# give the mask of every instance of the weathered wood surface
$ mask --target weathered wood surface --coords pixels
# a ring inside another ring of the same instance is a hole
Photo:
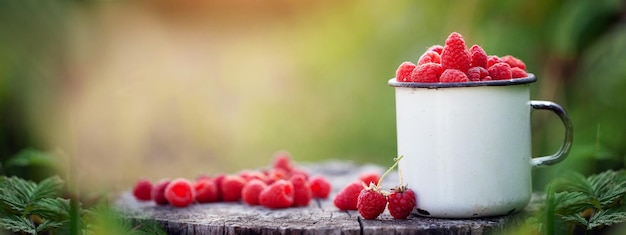
[[[540,197],[534,194],[530,205],[522,212],[509,216],[478,219],[471,219],[461,220],[426,218],[411,215],[407,220],[393,220],[387,211],[376,220],[363,220],[356,211],[341,211],[334,207],[331,200],[337,192],[349,182],[357,179],[360,173],[372,171],[384,172],[384,168],[372,165],[358,165],[346,162],[332,162],[303,166],[313,175],[323,175],[329,178],[333,186],[333,190],[329,198],[324,200],[315,200],[307,207],[272,210],[257,206],[249,206],[242,203],[221,203],[195,204],[186,208],[174,208],[170,206],[158,206],[151,202],[141,202],[134,199],[129,191],[124,193],[117,199],[115,204],[126,215],[137,220],[148,219],[154,219],[160,223],[169,234],[426,234],[488,234],[502,230],[508,225],[519,223],[528,213],[536,208]],[[397,173],[390,173],[382,184],[387,189],[398,183]]]

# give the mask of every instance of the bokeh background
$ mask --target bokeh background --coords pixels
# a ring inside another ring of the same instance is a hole
[[[555,101],[567,109],[574,124],[574,144],[569,158],[560,164],[534,171],[534,188],[541,191],[549,180],[570,170],[588,174],[608,169],[624,168],[626,151],[626,4],[619,0],[579,1],[572,0],[522,1],[475,0],[471,1],[332,1],[246,0],[62,1],[8,0],[0,2],[0,159],[2,173],[36,179],[52,173],[74,176],[83,191],[118,191],[128,189],[140,176],[152,179],[186,177],[264,167],[278,149],[290,151],[297,162],[315,162],[333,159],[389,165],[396,152],[394,90],[386,84],[402,61],[416,61],[425,49],[444,40],[453,31],[463,34],[468,45],[479,44],[491,55],[513,55],[525,61],[528,69],[539,78],[532,86],[532,99]],[[532,117],[534,156],[554,153],[562,143],[563,128],[557,117],[548,112],[535,112]]]

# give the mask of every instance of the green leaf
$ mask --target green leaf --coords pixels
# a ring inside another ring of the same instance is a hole
[[[54,221],[69,221],[70,213],[69,215],[70,207],[70,203],[68,199],[58,198],[43,198],[34,203],[32,208],[31,213],[38,215],[43,218]]]
[[[15,232],[23,232],[32,234],[36,234],[36,229],[32,223],[27,219],[26,218],[15,215],[8,215],[10,216],[0,218],[0,228],[1,228]]]
[[[554,198],[556,206],[555,211],[556,214],[567,215],[581,212],[588,208],[595,207],[590,201],[594,199],[590,197],[586,194],[582,192],[560,192],[555,194],[555,198]]]
[[[610,208],[612,209],[598,211],[597,213],[593,214],[587,227],[587,229],[592,229],[599,226],[605,225],[609,226],[615,224],[621,223],[626,221],[626,211],[622,211],[621,212],[619,208]]]
[[[6,162],[5,168],[20,167],[31,166],[39,166],[54,167],[57,160],[53,154],[52,154],[29,148],[30,149],[24,149],[19,152]]]
[[[43,198],[50,198],[57,197],[59,192],[63,186],[63,181],[57,176],[53,176],[43,180],[38,184],[36,186],[31,193],[29,198],[32,202]]]
[[[60,222],[48,220],[37,226],[36,231],[38,233],[40,232],[49,230],[62,227],[64,224],[64,222]]]

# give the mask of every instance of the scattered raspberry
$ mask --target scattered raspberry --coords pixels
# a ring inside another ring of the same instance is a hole
[[[427,63],[419,66],[415,68],[413,72],[411,74],[409,80],[411,82],[426,82],[430,83],[439,82],[439,78],[441,74],[442,74],[444,70],[442,66],[440,64],[432,63]]]
[[[512,69],[516,67],[521,69],[525,71],[526,67],[525,63],[521,60],[510,55],[506,55],[506,56],[501,57],[502,62],[504,62],[510,65]]]
[[[290,181],[293,185],[294,191],[294,198],[292,206],[296,207],[307,206],[309,206],[308,205],[312,198],[312,192],[310,188],[309,182],[307,180],[303,175],[299,174],[298,174],[291,177]]]
[[[363,182],[366,185],[370,185],[370,183],[372,183],[377,184],[380,178],[380,176],[377,172],[373,172],[373,171],[371,172],[365,172],[360,174],[359,176],[359,180]]]
[[[259,205],[259,197],[261,192],[267,187],[266,183],[258,179],[252,179],[245,184],[242,190],[242,198],[243,202],[249,205]]]
[[[191,184],[188,180],[182,178],[178,178],[170,182],[167,186],[165,190],[165,197],[170,204],[176,207],[185,207],[193,203],[195,196],[194,190]]]
[[[294,198],[294,187],[292,183],[286,180],[281,179],[275,182],[266,188],[260,193],[259,198],[259,203],[264,206],[268,208],[273,209],[285,208],[289,207],[293,204]]]
[[[294,168],[291,173],[292,176],[296,175],[300,175],[304,176],[305,179],[308,179],[309,178],[309,174],[306,170],[299,168]]]
[[[484,68],[488,68],[494,65],[494,64],[503,62],[498,56],[492,55],[493,56],[488,56],[487,63],[487,67]]]
[[[170,181],[169,179],[163,179],[154,185],[152,192],[153,201],[158,205],[166,205],[170,202],[165,198],[165,190]]]
[[[329,181],[325,178],[321,176],[314,176],[309,179],[309,183],[312,193],[312,197],[315,198],[320,198],[324,199],[328,197],[330,193],[331,189],[331,186]]]
[[[434,45],[432,46],[426,50],[429,51],[433,51],[439,54],[440,56],[442,52],[444,48],[444,47],[440,45]]]
[[[203,179],[196,180],[196,181],[193,186],[196,193],[195,196],[195,200],[199,203],[205,203],[214,202],[218,201],[219,197],[217,185],[215,183],[212,179],[202,178]]]
[[[404,186],[400,186],[400,187],[392,189],[392,191],[388,197],[388,209],[390,213],[394,219],[406,219],[410,214],[413,210],[416,205],[416,199],[415,194],[412,189],[408,189]]]
[[[403,62],[398,68],[396,71],[396,80],[399,82],[409,82],[409,79],[412,72],[415,69],[416,65],[411,62]]]
[[[480,67],[487,68],[487,55],[485,51],[481,47],[477,45],[473,45],[470,49],[469,52],[471,56],[471,67]]]
[[[494,80],[490,77],[492,76],[487,76],[480,81],[489,81]]]
[[[144,201],[148,201],[152,199],[152,190],[153,186],[151,182],[149,180],[145,179],[139,179],[141,180],[137,181],[134,187],[133,192],[134,197],[138,200]]]
[[[512,69],[511,67],[512,77],[513,78],[523,78],[528,77],[528,74],[522,69],[518,67],[513,67]]]
[[[417,65],[418,66],[428,63],[433,63],[440,64],[441,62],[441,55],[434,51],[426,51],[419,59]]]
[[[469,80],[468,76],[464,73],[459,70],[455,69],[447,69],[441,74],[440,78],[440,82],[468,82]]]
[[[272,167],[275,169],[281,169],[289,173],[293,170],[294,167],[292,162],[292,158],[290,153],[285,151],[279,151],[274,154]]]
[[[510,65],[506,63],[502,62],[493,65],[488,69],[489,73],[489,74],[493,80],[500,80],[511,79],[512,77],[512,73]]]
[[[357,202],[360,192],[363,188],[361,181],[355,181],[345,186],[335,197],[333,202],[336,207],[341,210],[357,210]]]
[[[233,202],[237,201],[241,199],[241,192],[243,187],[245,183],[245,179],[237,175],[229,175],[224,177],[223,181],[221,183],[222,196],[222,200],[226,202]]]
[[[218,195],[218,201],[222,201],[222,191],[223,193],[222,186],[222,182],[225,177],[225,175],[223,174],[219,174],[215,176],[214,176],[213,180],[217,187]]]
[[[441,64],[444,69],[457,69],[463,72],[467,71],[470,67],[471,62],[471,58],[461,34],[454,32],[449,35],[446,41],[444,48],[441,55]]]
[[[357,203],[357,208],[362,217],[367,220],[371,220],[376,219],[379,215],[383,213],[385,208],[387,205],[387,199],[385,195],[378,188],[375,183],[371,183],[369,187],[362,189],[358,196]]]
[[[270,169],[267,173],[267,179],[266,183],[271,184],[274,182],[275,182],[282,179],[284,180],[288,179],[289,175],[289,173],[282,169],[276,168],[272,169]]]
[[[482,67],[473,67],[468,70],[467,74],[470,81],[479,81],[489,75],[488,70]]]
[[[246,182],[251,180],[253,179],[257,179],[267,183],[268,179],[268,176],[265,174],[259,171],[246,170],[239,172],[239,176],[240,176],[245,179]]]

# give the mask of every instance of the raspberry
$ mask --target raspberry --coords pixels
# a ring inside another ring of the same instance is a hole
[[[359,180],[363,182],[366,185],[370,185],[370,183],[372,183],[377,184],[379,180],[380,177],[378,173],[376,172],[364,172],[359,175]]]
[[[490,77],[492,76],[486,76],[480,81],[489,81],[494,80]]]
[[[300,175],[304,176],[305,179],[308,179],[309,177],[309,173],[305,170],[301,168],[294,168],[291,173],[292,176],[296,175]]]
[[[357,210],[357,201],[360,193],[363,188],[361,181],[355,181],[345,186],[334,198],[333,202],[336,207],[341,210]]]
[[[409,79],[412,72],[415,69],[416,65],[411,62],[403,62],[398,68],[396,71],[396,80],[399,82],[409,82]]]
[[[492,55],[493,56],[488,56],[487,63],[487,67],[484,68],[489,68],[495,64],[498,63],[503,62],[498,56]]]
[[[279,151],[274,154],[272,167],[275,169],[281,169],[287,172],[288,173],[290,173],[294,167],[291,158],[291,154],[285,151]]]
[[[268,180],[268,176],[263,173],[259,171],[244,170],[239,173],[239,175],[247,181],[249,181],[253,179],[258,179],[264,182],[267,182]]]
[[[283,179],[284,180],[288,179],[289,174],[285,170],[277,168],[273,168],[275,169],[270,169],[267,173],[267,179],[266,183],[271,184],[276,181],[279,180]]]
[[[309,179],[309,183],[312,193],[312,197],[315,198],[327,198],[329,195],[331,190],[331,186],[329,181],[325,178],[321,176],[314,176]]]
[[[178,178],[170,182],[167,186],[165,190],[165,197],[170,204],[176,207],[185,207],[193,203],[195,195],[193,188],[191,184],[188,180],[182,178]]]
[[[439,54],[440,56],[442,52],[444,48],[444,47],[440,45],[434,45],[432,46],[426,50],[429,51],[433,51]]]
[[[152,190],[153,186],[151,182],[149,180],[145,179],[139,179],[141,180],[137,181],[134,187],[133,192],[134,197],[138,200],[144,201],[148,201],[152,199]]]
[[[440,78],[440,82],[468,82],[469,80],[468,76],[464,73],[459,70],[455,69],[447,69],[441,74]]]
[[[470,67],[471,62],[471,58],[461,34],[454,32],[449,35],[450,36],[446,39],[446,43],[442,52],[441,57],[441,64],[444,69],[457,69],[465,73]]]
[[[439,78],[442,73],[444,69],[443,68],[440,64],[432,63],[427,63],[419,66],[415,68],[413,72],[411,74],[409,80],[411,82],[428,82],[430,83],[439,82]]]
[[[310,186],[307,180],[303,175],[299,174],[298,174],[291,177],[290,181],[293,185],[294,189],[294,196],[293,205],[294,207],[307,206],[311,200],[312,196],[312,192],[310,188]]]
[[[383,213],[385,208],[387,205],[387,199],[386,197],[373,182],[369,187],[362,189],[358,196],[357,203],[357,208],[359,212],[364,219],[369,220],[376,219],[379,215]]]
[[[468,77],[469,80],[474,81],[479,81],[489,75],[488,71],[486,68],[480,67],[473,67],[469,69],[467,73]]]
[[[516,67],[521,69],[525,71],[526,67],[525,63],[521,60],[510,55],[507,55],[500,58],[502,61],[510,65],[512,69]]]
[[[471,56],[471,67],[480,67],[487,68],[487,55],[485,51],[481,47],[477,45],[473,45],[470,49],[469,52]]]
[[[170,181],[169,179],[163,179],[154,185],[152,192],[152,196],[154,201],[157,205],[166,205],[170,202],[165,198],[165,190]]]
[[[518,67],[513,67],[512,69],[511,67],[512,77],[513,78],[523,78],[528,77],[528,74],[522,69]]]
[[[414,192],[410,189],[407,189],[405,185],[397,188],[392,189],[392,191],[388,197],[388,209],[390,213],[394,219],[406,219],[413,210],[416,205],[416,200]]]
[[[426,51],[419,59],[417,65],[418,66],[422,65],[426,63],[433,63],[440,64],[441,62],[441,55],[434,51]]]
[[[223,190],[222,189],[222,182],[225,177],[225,175],[223,174],[217,174],[213,179],[213,180],[217,187],[218,195],[218,200],[216,201],[222,201],[222,194]]]
[[[266,183],[258,179],[252,179],[245,184],[242,190],[242,199],[246,204],[251,205],[259,205],[259,196],[262,191],[267,187]]]
[[[237,201],[241,199],[241,192],[243,187],[245,183],[245,179],[237,175],[229,175],[224,177],[223,181],[221,182],[221,186],[222,200],[226,202],[233,202]]]
[[[199,203],[205,203],[214,202],[218,201],[218,190],[217,186],[213,180],[212,179],[202,178],[203,179],[196,180],[196,181],[193,186],[196,193],[195,198],[195,200]]]
[[[493,80],[501,80],[510,79],[512,78],[512,74],[510,65],[506,63],[502,62],[492,65],[488,70],[489,74]]]
[[[259,203],[264,206],[271,209],[285,208],[289,207],[293,204],[294,198],[294,187],[292,183],[286,180],[280,180],[277,181],[270,185],[261,192],[259,196]]]

